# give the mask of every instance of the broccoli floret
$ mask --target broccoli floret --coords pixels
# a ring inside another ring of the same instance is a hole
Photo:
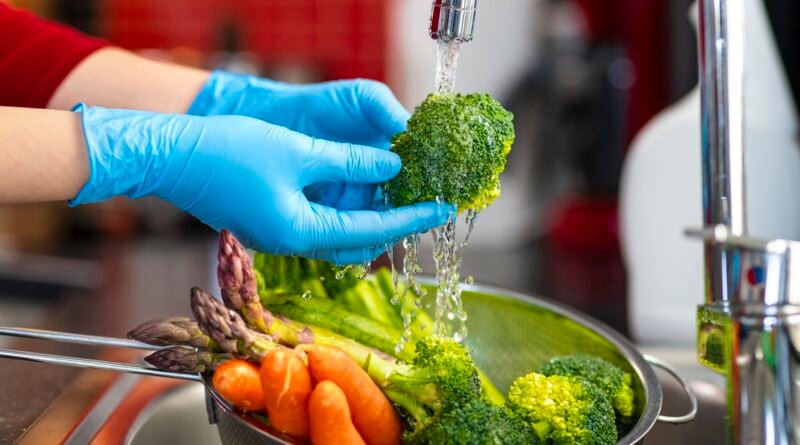
[[[541,368],[541,373],[548,376],[553,375],[573,376],[582,378],[593,384],[602,391],[620,417],[620,423],[625,424],[629,421],[634,412],[634,393],[631,383],[631,375],[602,359],[584,354],[573,355],[554,358]]]
[[[432,201],[440,195],[446,202],[456,205],[459,211],[484,208],[500,195],[499,176],[505,168],[507,157],[514,139],[513,116],[488,94],[431,94],[418,106],[409,121],[406,131],[395,136],[391,149],[401,157],[403,166],[399,174],[385,185],[384,190],[393,206],[408,205],[424,201]]]
[[[538,437],[530,426],[520,417],[504,407],[493,405],[483,400],[479,400],[446,412],[427,427],[405,435],[404,440],[405,445],[535,445],[539,443]]]
[[[509,390],[507,406],[515,413],[527,421],[533,428],[542,442],[558,445],[574,444],[579,445],[597,445],[616,444],[617,433],[613,408],[602,392],[592,384],[580,378],[569,376],[547,376],[537,373],[532,373],[516,379]]]
[[[407,422],[412,430],[426,427],[443,413],[472,402],[482,399],[480,382],[474,362],[467,349],[450,338],[429,337],[419,340],[416,346],[416,356],[411,364],[394,364],[391,369],[380,371],[387,376],[385,380],[379,383],[387,397],[405,412]]]

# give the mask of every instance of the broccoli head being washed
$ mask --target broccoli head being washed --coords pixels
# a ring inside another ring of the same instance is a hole
[[[440,195],[445,201],[458,206],[458,211],[483,209],[500,195],[499,176],[505,168],[507,157],[514,139],[513,116],[488,94],[431,94],[416,109],[409,121],[407,130],[395,136],[391,149],[402,158],[403,166],[399,174],[386,185],[384,189],[394,207],[425,201],[432,201]]]
[[[611,445],[616,443],[617,433],[613,408],[601,390],[585,380],[569,376],[546,376],[535,372],[516,379],[509,390],[507,404],[511,411],[522,417],[532,426],[541,442],[556,445]]]
[[[631,385],[631,375],[602,359],[584,354],[577,354],[554,358],[542,367],[541,373],[545,375],[558,375],[580,377],[590,382],[602,391],[620,417],[622,424],[626,423],[634,413],[634,392]]]

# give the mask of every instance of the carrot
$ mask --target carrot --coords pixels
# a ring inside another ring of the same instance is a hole
[[[269,352],[261,362],[261,383],[267,412],[271,423],[274,428],[289,435],[305,439],[309,438],[309,418],[307,404],[312,391],[311,377],[305,364],[298,352],[290,349],[277,349]]]
[[[330,381],[322,381],[315,388],[310,396],[308,408],[310,417],[310,432],[312,445],[366,445],[366,444],[353,424],[347,398],[344,392],[334,383]]]
[[[401,445],[403,430],[400,419],[389,401],[378,386],[374,383],[366,372],[344,352],[338,348],[319,345],[307,344],[299,347],[308,354],[308,367],[313,378],[318,382],[328,380],[336,384],[345,393],[353,419],[353,423],[368,445]]]
[[[265,407],[258,366],[244,360],[234,359],[221,364],[214,372],[212,382],[214,387],[224,399],[243,411],[263,411]]]

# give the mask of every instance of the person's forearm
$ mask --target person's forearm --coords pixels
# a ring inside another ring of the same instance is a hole
[[[81,126],[81,114],[63,111],[0,107],[0,204],[65,200],[72,199],[86,182],[89,176],[88,158]]]
[[[78,102],[84,102],[94,106],[98,106],[172,113],[186,113],[208,77],[209,73],[202,70],[150,60],[118,48],[106,48],[95,52],[78,64],[60,85],[48,103],[48,108],[54,109],[67,110]]]

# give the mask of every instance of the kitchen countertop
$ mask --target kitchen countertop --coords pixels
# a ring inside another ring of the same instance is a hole
[[[214,239],[206,238],[189,242],[151,240],[129,244],[110,244],[98,249],[93,257],[97,262],[100,279],[97,288],[64,290],[52,287],[45,291],[26,292],[26,286],[15,285],[10,290],[0,278],[0,324],[107,336],[124,337],[127,331],[142,322],[159,316],[176,315],[189,315],[189,288],[200,285],[214,292],[213,273],[215,249]],[[79,374],[79,369],[12,360],[0,359],[0,445],[11,444],[21,437],[25,432],[75,378]],[[98,350],[76,345],[57,344],[49,342],[0,338],[0,346],[48,353],[97,357]]]

